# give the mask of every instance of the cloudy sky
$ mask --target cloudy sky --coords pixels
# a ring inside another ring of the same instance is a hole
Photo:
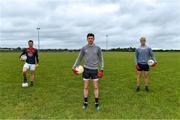
[[[0,0],[0,47],[26,47],[28,39],[34,39],[37,48],[37,26],[41,27],[40,32],[40,42],[41,48],[80,48],[86,44],[86,34],[90,32],[94,33],[96,37],[95,43],[104,49],[106,46],[106,34],[108,34],[108,48],[125,47],[137,47],[139,44],[139,39],[142,35],[146,37],[150,46],[155,49],[161,48],[164,49],[180,49],[180,0]]]

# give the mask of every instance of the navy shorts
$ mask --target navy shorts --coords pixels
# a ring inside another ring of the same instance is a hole
[[[93,79],[94,80],[98,80],[98,70],[96,69],[92,69],[84,68],[83,76],[83,80],[88,80]]]
[[[141,69],[137,71],[149,71],[149,65],[148,64],[144,64],[138,63],[138,65],[140,68]]]

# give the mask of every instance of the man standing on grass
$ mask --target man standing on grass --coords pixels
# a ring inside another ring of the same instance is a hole
[[[154,66],[158,63],[157,62],[154,56],[152,49],[144,44],[146,43],[146,39],[145,37],[141,37],[140,40],[141,45],[140,47],[136,49],[135,54],[136,69],[137,71],[137,86],[136,91],[139,92],[140,90],[140,85],[142,73],[144,74],[144,77],[145,89],[148,93],[149,90],[148,85],[149,80],[148,79],[148,73],[149,69],[148,60],[150,59],[154,60],[155,64],[154,62],[154,65],[152,65],[152,67]]]
[[[24,64],[22,72],[23,76],[23,84],[27,84],[28,86],[27,82],[27,78],[26,73],[27,75],[27,70],[30,69],[30,85],[32,88],[34,79],[35,74],[34,76],[35,72],[35,69],[38,65],[39,61],[38,57],[38,53],[37,49],[33,48],[33,42],[34,41],[30,40],[28,42],[29,47],[25,49],[21,55],[20,56],[20,60],[22,61],[21,57],[22,55],[26,55],[27,56],[26,63]]]
[[[88,106],[88,102],[89,84],[89,80],[92,79],[93,81],[94,91],[95,103],[95,107],[96,111],[99,111],[99,91],[98,82],[98,78],[102,78],[103,76],[103,70],[104,64],[102,52],[100,47],[96,46],[94,43],[95,38],[94,34],[90,33],[87,36],[87,40],[88,44],[82,48],[78,57],[73,67],[72,68],[74,73],[77,74],[77,71],[74,69],[79,65],[80,65],[81,60],[84,58],[84,70],[83,74],[84,86],[84,100],[83,109],[86,110]],[[98,67],[100,64],[100,69],[98,73]]]

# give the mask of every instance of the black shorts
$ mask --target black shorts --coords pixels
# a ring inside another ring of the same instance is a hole
[[[84,68],[83,77],[84,80],[88,80],[93,79],[94,80],[98,80],[98,70],[96,69],[92,69]]]
[[[149,71],[149,65],[148,64],[144,64],[138,63],[138,65],[140,68],[141,69],[137,71]]]

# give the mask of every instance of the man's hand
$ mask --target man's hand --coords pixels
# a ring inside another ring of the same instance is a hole
[[[23,61],[22,57],[20,55],[19,60],[22,61]]]
[[[100,70],[98,73],[98,77],[101,78],[103,77],[103,70]]]
[[[34,65],[37,67],[40,65],[38,64]]]
[[[157,62],[156,62],[150,67],[155,67],[157,64]]]
[[[139,65],[137,63],[136,68],[136,70],[139,71],[140,69]]]
[[[79,75],[78,74],[77,72],[78,72],[74,67],[72,70],[75,75]]]

